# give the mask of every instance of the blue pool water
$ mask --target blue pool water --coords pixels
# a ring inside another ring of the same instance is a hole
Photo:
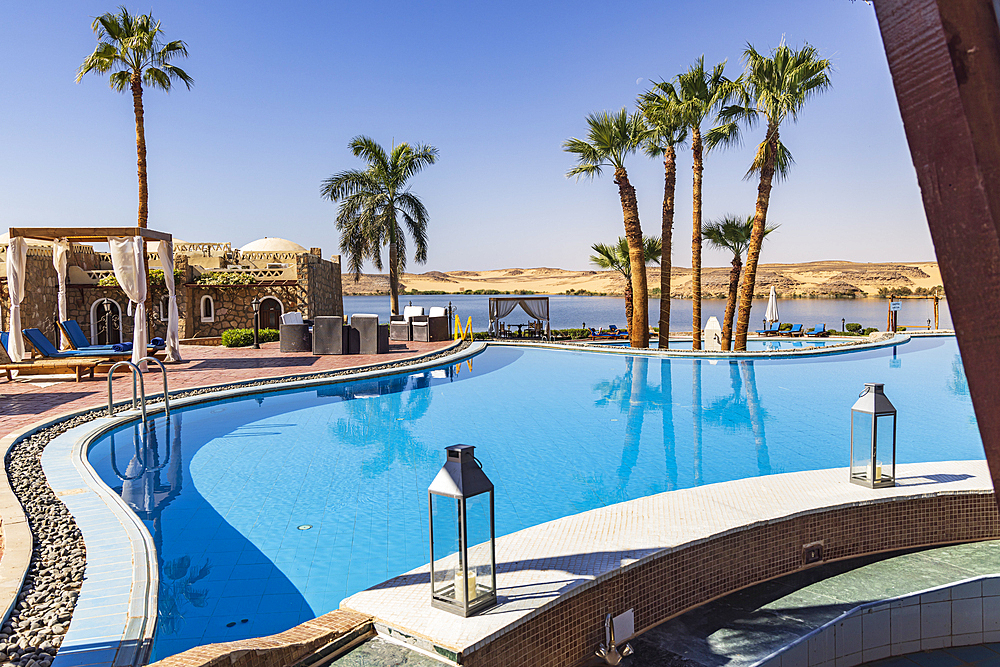
[[[174,412],[168,425],[159,419],[145,449],[133,445],[137,429],[125,428],[96,442],[88,455],[97,472],[136,510],[154,537],[160,563],[159,619],[153,661],[200,644],[274,633],[336,608],[345,597],[428,561],[426,488],[443,462],[445,445],[471,443],[496,487],[498,536],[584,510],[664,491],[759,475],[848,465],[849,410],[865,382],[883,382],[898,412],[900,462],[984,458],[954,338],[927,338],[890,348],[807,359],[716,360],[666,359],[495,346],[468,362],[427,372],[210,403]]]

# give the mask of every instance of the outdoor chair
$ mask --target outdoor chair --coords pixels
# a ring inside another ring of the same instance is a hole
[[[591,339],[616,339],[618,336],[610,332],[599,332],[592,327],[590,327],[589,330]]]
[[[627,330],[619,329],[616,325],[610,324],[609,327],[609,331],[614,334],[618,337],[628,337],[629,333]]]
[[[283,353],[292,352],[310,352],[312,348],[312,339],[308,324],[304,321],[301,312],[295,311],[283,314],[280,319],[279,330],[279,351]]]
[[[449,335],[448,319],[444,308],[436,307],[430,309],[430,315],[415,315],[410,319],[412,341],[433,342],[447,340]]]
[[[764,336],[774,335],[779,333],[780,323],[774,322],[769,327],[762,330],[758,330],[754,333]]]
[[[794,324],[789,330],[785,331],[779,333],[779,335],[792,337],[796,336],[800,336],[804,335],[803,330],[802,332],[803,326],[802,324]]]
[[[810,332],[806,333],[806,336],[815,337],[824,336],[828,336],[825,323],[813,328]]]
[[[66,359],[43,359],[14,362],[9,356],[7,350],[8,332],[0,332],[0,370],[4,371],[9,382],[13,380],[12,371],[17,371],[19,375],[46,374],[55,374],[68,372],[75,374],[76,381],[80,382],[85,375],[92,379],[96,367],[107,360],[91,357],[77,357]]]
[[[123,349],[115,349],[115,345],[111,344],[107,345],[91,345],[84,334],[79,324],[74,320],[66,320],[68,321],[59,322],[58,326],[69,342],[72,350],[84,352],[91,352],[98,354],[109,351],[116,352],[125,350]],[[165,343],[159,338],[152,338],[148,346],[148,352],[154,352],[164,349]]]
[[[24,338],[32,349],[32,359],[36,354],[47,359],[94,357],[102,358],[106,362],[130,359],[133,351],[123,349],[119,351],[113,348],[107,348],[87,350],[73,350],[59,351],[38,328],[29,328],[22,330]]]
[[[359,353],[363,355],[382,354],[389,353],[389,325],[380,325],[377,314],[352,314],[350,322],[351,328],[358,331],[359,345]]]
[[[424,308],[417,306],[404,306],[402,315],[395,315],[390,317],[389,330],[389,336],[391,340],[409,341],[414,340],[412,328],[412,318],[419,316],[424,316]]]

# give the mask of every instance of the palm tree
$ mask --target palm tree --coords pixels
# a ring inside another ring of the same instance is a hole
[[[631,267],[628,244],[626,237],[619,237],[617,244],[610,244],[596,243],[591,247],[596,254],[590,256],[590,261],[602,269],[618,271],[625,279],[625,310],[628,329],[631,337],[633,312],[633,291],[631,277]],[[655,236],[648,236],[643,238],[643,249],[644,265],[653,262],[659,263],[661,259],[662,248],[661,239]]]
[[[726,102],[733,89],[733,83],[724,76],[725,61],[706,72],[703,55],[686,72],[676,76],[673,83],[663,82],[655,84],[656,93],[671,102],[671,107],[681,126],[690,130],[693,159],[692,273],[692,311],[693,349],[701,349],[701,253],[703,148],[701,132],[701,124],[717,107]]]
[[[115,90],[123,93],[127,87],[132,91],[135,118],[139,191],[138,227],[146,227],[148,216],[148,198],[145,137],[144,130],[143,86],[170,91],[174,82],[179,81],[191,88],[193,80],[185,71],[171,64],[172,59],[188,56],[186,44],[180,39],[162,44],[160,23],[150,14],[134,16],[125,8],[120,6],[118,14],[107,13],[93,20],[92,28],[99,42],[93,53],[87,57],[77,71],[76,82],[89,72],[110,73],[109,84]]]
[[[742,265],[742,258],[749,245],[755,216],[751,215],[745,218],[733,215],[728,215],[716,221],[711,222],[703,228],[703,236],[716,249],[729,250],[733,253],[732,268],[730,273],[729,288],[722,332],[722,350],[729,351],[731,347],[733,323],[737,301],[737,295]],[[773,231],[777,226],[770,226],[765,229],[765,236]]]
[[[829,87],[830,60],[819,58],[818,51],[807,43],[799,50],[791,49],[782,42],[769,57],[761,54],[750,44],[744,52],[745,71],[734,87],[735,104],[724,107],[718,115],[723,124],[709,132],[706,138],[709,147],[739,144],[741,126],[752,128],[763,119],[767,126],[764,139],[759,145],[746,177],[759,173],[759,183],[753,227],[749,245],[736,325],[735,351],[745,350],[759,257],[766,229],[766,219],[773,180],[786,178],[794,159],[779,139],[779,127],[789,118],[794,122],[807,100]]]
[[[579,164],[568,172],[567,176],[587,176],[592,178],[601,174],[603,166],[614,167],[614,181],[618,186],[623,213],[625,233],[628,246],[633,294],[633,320],[638,326],[629,326],[631,347],[646,348],[649,342],[648,319],[648,294],[643,247],[643,238],[634,188],[629,181],[624,159],[636,151],[645,138],[647,130],[640,114],[631,114],[624,108],[616,113],[605,112],[588,115],[587,121],[589,128],[587,140],[572,138],[566,141],[563,146],[564,150],[577,156]]]
[[[382,271],[381,249],[388,244],[389,283],[392,315],[398,315],[399,276],[406,264],[406,239],[400,222],[401,218],[413,239],[415,246],[414,259],[419,263],[426,262],[428,213],[420,199],[407,188],[407,181],[426,166],[437,162],[438,148],[426,145],[411,146],[407,143],[394,145],[388,154],[377,142],[366,136],[357,136],[350,142],[349,147],[354,155],[368,161],[368,168],[341,171],[322,182],[321,196],[333,202],[341,201],[336,225],[341,234],[340,251],[347,256],[349,268],[358,282],[364,261],[370,259],[377,270]]]
[[[658,339],[659,349],[667,349],[669,340],[671,300],[672,236],[676,179],[676,148],[684,143],[687,137],[686,129],[676,111],[676,95],[671,95],[672,88],[662,89],[657,85],[638,99],[638,104],[650,131],[643,148],[651,158],[663,157],[665,180],[661,224],[662,246]]]

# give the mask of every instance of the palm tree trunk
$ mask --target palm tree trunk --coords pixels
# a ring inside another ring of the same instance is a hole
[[[739,280],[742,267],[741,258],[736,254],[732,261],[732,267],[730,275],[728,295],[724,319],[722,334],[722,350],[727,351],[731,350],[733,323],[737,303]]]
[[[389,242],[389,285],[391,305],[391,315],[399,315],[398,296],[399,271],[398,250],[397,243],[394,241]]]
[[[762,166],[755,211],[755,215],[747,255],[742,287],[740,291],[740,300],[735,337],[734,351],[745,351],[747,335],[754,293],[756,272],[764,235],[768,207],[774,172],[775,159],[778,145],[778,126],[769,121],[768,128],[768,157]]]
[[[133,98],[136,129],[137,163],[139,193],[138,226],[142,228],[147,227],[148,213],[148,199],[146,153],[146,146],[144,132],[144,115],[142,99],[142,90],[141,79],[138,72],[134,72],[131,78],[131,87]]]
[[[642,234],[634,187],[629,182],[627,172],[624,168],[615,168],[615,182],[619,187],[620,197],[623,211],[625,234],[629,250],[630,259],[633,309],[632,323],[629,328],[631,348],[647,348],[649,343],[648,312],[648,294]]]
[[[632,331],[633,311],[633,289],[630,275],[626,274],[625,299],[625,310],[627,329],[630,333]]]
[[[701,350],[701,262],[702,240],[701,230],[702,218],[702,174],[703,170],[702,147],[700,132],[697,127],[692,127],[693,178],[692,258],[692,325],[693,345],[692,349]]]
[[[668,347],[670,323],[671,295],[671,274],[672,230],[674,214],[674,202],[676,179],[676,157],[674,148],[669,146],[665,154],[664,164],[665,168],[665,181],[661,231],[662,243],[660,287],[661,292],[660,299],[658,343],[659,349],[664,350]]]

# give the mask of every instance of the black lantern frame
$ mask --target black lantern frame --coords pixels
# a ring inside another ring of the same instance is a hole
[[[430,571],[432,607],[467,617],[497,605],[494,504],[494,487],[474,455],[475,446],[459,444],[446,447],[447,457],[446,462],[428,489],[428,501],[430,536]],[[447,549],[447,554],[435,546],[437,534],[438,539],[456,538]],[[470,546],[470,514],[478,515],[479,519],[474,529],[474,540]],[[483,537],[483,519],[488,525],[489,540],[476,542],[475,538]]]
[[[866,383],[865,388],[851,410],[851,437],[850,482],[871,488],[882,488],[895,486],[896,474],[896,425],[897,411],[884,393],[884,385],[880,383]]]

